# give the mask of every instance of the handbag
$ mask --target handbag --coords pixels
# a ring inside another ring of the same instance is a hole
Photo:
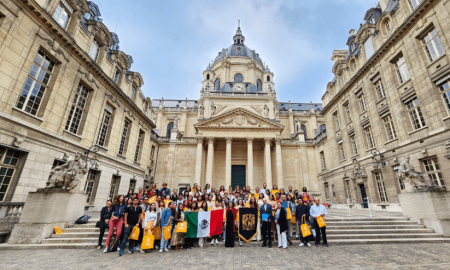
[[[326,226],[325,220],[324,220],[323,216],[318,216],[316,220],[318,224],[319,228],[321,228],[325,226]]]
[[[100,228],[100,221],[97,221],[95,226],[96,228]]]
[[[150,234],[148,234],[145,230],[144,233],[143,239],[141,245],[141,250],[152,249],[153,249],[154,243],[154,236]]]
[[[309,226],[306,224],[305,217],[302,217],[301,224],[302,222],[301,227],[301,231],[302,235],[304,238],[310,235],[311,235],[311,231]]]
[[[138,226],[135,226],[135,228],[134,226],[131,234],[128,239],[134,240],[138,240],[139,236],[140,230]]]
[[[187,222],[185,221],[181,222],[180,221],[177,225],[176,230],[177,233],[186,233],[187,231]]]
[[[55,234],[61,234],[64,232],[58,227],[54,227]]]

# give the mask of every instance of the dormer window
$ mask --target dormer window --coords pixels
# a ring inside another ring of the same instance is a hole
[[[408,0],[408,2],[410,6],[411,10],[415,10],[420,4],[423,0]]]
[[[364,44],[364,47],[366,55],[366,60],[370,59],[370,57],[374,54],[374,50],[371,37],[369,37]]]
[[[100,45],[100,43],[95,39],[94,39],[91,45],[89,52],[89,56],[95,61],[96,61],[98,56]]]
[[[118,83],[121,71],[122,70],[118,67],[116,67],[116,71],[115,71],[113,79],[115,83]]]
[[[373,17],[369,19],[370,24],[375,24],[376,22],[375,23],[375,18]]]
[[[67,5],[63,5],[63,3],[59,3],[53,15],[53,17],[58,24],[63,28],[66,29],[68,23],[70,18],[70,14],[74,11],[66,4]]]
[[[132,86],[130,96],[131,99],[134,100],[134,96],[136,91],[134,86]]]

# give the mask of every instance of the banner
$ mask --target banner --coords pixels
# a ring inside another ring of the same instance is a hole
[[[223,226],[223,210],[213,210],[215,211],[199,212],[185,212],[185,220],[187,224],[186,238],[196,238],[207,237],[222,234]]]
[[[243,240],[248,243],[250,241],[257,235],[258,217],[258,209],[256,208],[240,208],[239,211],[239,237]]]

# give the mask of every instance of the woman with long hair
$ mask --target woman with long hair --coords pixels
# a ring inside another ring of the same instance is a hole
[[[189,185],[187,185],[185,191],[186,191],[190,194],[188,195],[193,195],[191,188],[191,186]]]
[[[295,229],[296,232],[296,236],[298,239],[298,226],[292,225],[294,224],[290,222],[295,218],[296,205],[298,204],[294,201],[293,203],[292,195],[290,194],[289,193],[286,197],[287,202],[289,202],[291,214],[292,220],[291,219],[288,219],[288,225],[287,223],[289,230],[287,231],[291,234],[288,237],[290,243],[292,243],[291,238]]]
[[[144,226],[144,230],[148,233],[146,234],[152,234],[151,231],[156,227],[158,219],[158,214],[156,204],[154,201],[150,206],[145,213],[145,217],[143,225]],[[146,251],[141,249],[141,253],[146,253],[144,252]]]
[[[220,195],[223,196],[224,196],[225,190],[225,189],[224,185],[221,185],[219,191]]]
[[[149,190],[147,189],[145,189],[143,193],[143,197],[145,197],[149,198]]]
[[[282,206],[281,202],[277,202],[277,208],[275,212],[275,219],[276,227],[278,235],[278,247],[281,248],[286,249],[287,247],[287,238],[286,234],[288,229],[287,221],[288,223],[288,221],[286,217],[286,211]]]
[[[271,205],[272,209],[272,215],[274,215],[274,211],[275,213],[277,203],[273,194],[272,193],[269,195],[269,199],[268,203]],[[272,219],[271,225],[271,229],[273,233],[274,240],[275,244],[277,241],[276,232],[276,228],[274,219]]]
[[[186,238],[185,241],[185,246],[187,250],[191,250],[193,246],[193,244],[196,239],[197,238]],[[190,209],[189,207],[188,212],[198,212],[198,206],[197,201],[192,201],[191,205],[190,203]]]
[[[127,207],[132,205],[133,199],[135,198],[131,198],[127,199]]]
[[[194,199],[194,201],[198,201],[198,197],[200,196],[198,192],[195,192],[194,195],[193,201]]]
[[[129,190],[126,196],[124,197],[128,200],[129,199],[132,199],[134,195],[134,193],[132,189],[129,189]]]
[[[236,216],[237,215],[238,217],[239,213],[239,209],[241,208],[245,208],[245,203],[244,205],[243,199],[239,199],[238,202],[238,203],[235,208],[236,208],[237,212]],[[240,246],[242,246],[243,245],[241,240],[239,236],[238,239],[238,241]],[[239,229],[239,223],[238,221],[237,226]],[[242,193],[242,190],[241,191]]]
[[[189,192],[185,190],[184,192],[183,199],[186,200],[189,198]]]
[[[206,184],[204,189],[208,190],[207,191],[207,194],[210,194],[211,190],[211,185],[207,183],[208,184]]]
[[[237,212],[233,202],[231,201],[230,201],[227,206],[226,211],[226,215],[225,226],[226,230],[225,237],[225,246],[228,248],[233,248],[234,246],[234,234],[236,231],[237,222],[236,219]]]
[[[183,222],[184,222],[184,216],[185,218],[183,207],[180,203],[177,207],[177,209],[174,220],[173,229],[172,233],[171,246],[175,246],[175,250],[180,250],[181,245],[183,245],[185,238],[185,233],[179,233],[176,231],[177,225],[178,223]]]
[[[158,194],[157,184],[155,183],[153,183],[150,191],[150,197],[157,196]]]
[[[119,239],[121,235],[123,223],[123,219],[125,212],[126,207],[125,198],[123,195],[116,195],[114,198],[112,207],[111,208],[111,218],[109,222],[109,229],[107,238],[106,243],[106,247],[104,251],[105,253],[107,252],[109,243],[114,232],[114,228],[116,228],[116,239]]]
[[[268,201],[271,193],[271,191],[269,189],[266,189],[264,196]]]
[[[207,202],[206,201],[202,201],[204,202],[199,203],[199,208],[198,212],[207,212],[208,210]],[[203,248],[203,246],[206,241],[206,237],[200,237],[198,243],[200,248]]]
[[[214,186],[213,187],[212,185],[211,190],[209,193],[211,196],[215,194],[216,190]]]

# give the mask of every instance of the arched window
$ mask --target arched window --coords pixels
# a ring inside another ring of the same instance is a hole
[[[215,81],[215,88],[213,89],[218,90],[220,89],[220,78],[217,78]]]
[[[209,80],[210,80],[210,74],[207,74],[207,75],[206,79]]]
[[[304,133],[304,138],[306,141],[307,137],[307,131],[305,126],[303,125],[301,125],[301,129]]]
[[[267,81],[270,81],[270,76],[267,76]]]
[[[242,82],[244,81],[243,76],[243,75],[238,73],[238,75],[237,73],[234,77],[234,82]]]
[[[326,126],[323,124],[319,127],[319,131],[322,132],[326,130]]]
[[[258,79],[257,82],[257,89],[258,91],[262,91],[262,85],[261,80]]]
[[[171,131],[173,129],[174,125],[174,123],[172,122],[168,124],[167,129],[166,137],[170,137]]]

